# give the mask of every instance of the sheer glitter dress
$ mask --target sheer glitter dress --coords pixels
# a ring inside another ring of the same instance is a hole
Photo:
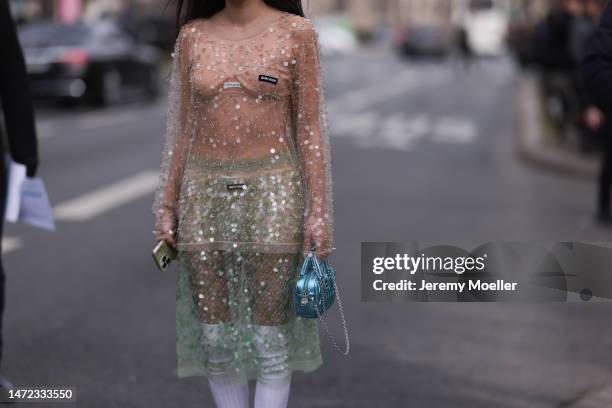
[[[170,81],[168,115],[160,185],[155,198],[156,231],[176,230],[180,269],[177,286],[177,348],[179,376],[232,374],[239,378],[277,379],[295,370],[312,371],[321,364],[317,320],[296,318],[292,308],[293,289],[305,246],[305,225],[309,225],[326,253],[332,250],[332,204],[329,143],[318,38],[310,20],[286,12],[277,12],[237,33],[207,19],[194,20],[182,27],[176,44]]]

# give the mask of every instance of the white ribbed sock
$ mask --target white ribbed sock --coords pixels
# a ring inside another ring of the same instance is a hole
[[[247,380],[236,377],[233,369],[234,365],[234,360],[232,347],[224,341],[221,334],[223,329],[222,324],[208,324],[202,323],[202,337],[203,345],[208,356],[207,365],[207,369],[209,373],[209,382],[212,394],[217,408],[249,408],[249,392]]]
[[[289,378],[285,381],[265,382],[257,381],[254,404],[254,408],[287,408],[289,396],[290,393],[291,379]]]
[[[259,371],[255,394],[255,408],[287,408],[291,382],[291,373],[289,369],[288,362],[289,355],[288,348],[288,340],[282,328],[277,326],[269,326],[255,325],[255,331],[254,344]]]
[[[249,393],[248,384],[246,381],[238,382],[232,377],[213,377],[209,379],[212,394],[217,408],[249,408]]]

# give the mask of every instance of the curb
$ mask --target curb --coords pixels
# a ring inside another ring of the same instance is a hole
[[[515,93],[515,115],[517,151],[520,158],[533,166],[567,176],[591,180],[597,177],[599,170],[598,160],[590,158],[581,157],[565,148],[545,143],[542,139],[540,126],[542,113],[538,101],[536,78],[532,75],[523,74],[516,80]]]
[[[523,74],[516,80],[515,93],[515,116],[517,151],[520,158],[529,164],[555,173],[578,178],[592,180],[598,176],[599,168],[598,160],[581,157],[567,149],[543,142],[541,133],[542,113],[538,101],[536,77]],[[572,400],[559,406],[565,408],[591,408],[612,407],[612,383],[592,388]]]
[[[591,408],[612,407],[612,384],[608,384],[590,390],[580,397],[573,401],[561,406],[565,408]]]

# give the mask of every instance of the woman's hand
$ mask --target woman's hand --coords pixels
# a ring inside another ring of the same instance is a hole
[[[590,106],[584,111],[583,119],[589,129],[593,131],[598,131],[602,126],[605,120],[605,116],[601,110],[594,106]]]
[[[158,225],[158,230],[155,232],[156,238],[159,241],[163,240],[169,245],[174,248],[176,248],[176,229],[174,220],[168,217],[164,217],[166,218],[161,219]]]
[[[331,242],[331,238],[329,235],[329,230],[321,219],[308,216],[305,223],[303,252],[305,255],[309,253],[313,246],[315,247],[315,253],[318,258],[323,260],[330,254],[331,250],[330,246]]]

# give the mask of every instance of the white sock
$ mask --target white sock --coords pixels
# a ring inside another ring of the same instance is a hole
[[[234,365],[234,359],[231,345],[226,344],[221,334],[223,329],[222,324],[208,324],[202,323],[202,339],[205,350],[208,355],[207,365],[207,369],[209,373],[209,382],[212,394],[217,408],[249,408],[249,393],[247,381],[236,376],[233,369]]]
[[[256,354],[256,359],[259,370],[255,394],[255,408],[287,408],[291,382],[291,374],[288,364],[288,340],[281,327],[275,326],[269,326],[255,325],[254,347]]]
[[[223,377],[213,377],[209,378],[209,382],[212,394],[217,408],[249,408],[249,394],[248,383],[245,381],[238,381],[234,378],[225,376]]]
[[[281,381],[267,382],[257,381],[255,396],[254,408],[286,408],[288,404],[291,382],[290,376],[286,381]]]

